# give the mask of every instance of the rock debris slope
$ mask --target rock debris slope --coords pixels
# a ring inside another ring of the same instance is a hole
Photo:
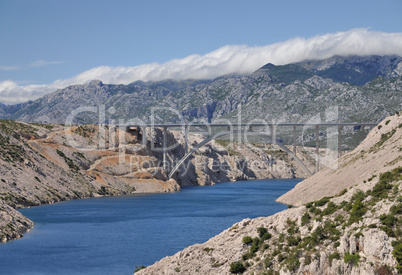
[[[322,179],[327,176],[325,183],[316,182],[322,190],[319,196],[297,200],[292,196],[288,196],[288,201],[295,204],[307,203],[297,208],[289,209],[268,217],[261,217],[253,220],[247,219],[237,223],[225,231],[202,244],[195,244],[172,256],[164,258],[152,265],[134,274],[232,274],[236,273],[253,274],[394,274],[402,272],[402,198],[401,194],[402,172],[401,145],[402,116],[396,115],[387,118],[365,139],[361,146],[343,158],[344,162],[338,169],[339,173],[326,174],[329,171],[322,171],[305,182],[309,183],[314,179]],[[347,176],[350,170],[365,174],[339,180],[344,171]],[[343,190],[332,188],[333,183],[340,185],[341,181]],[[310,196],[310,193],[304,192],[301,197]],[[304,186],[304,182],[300,182],[298,189]]]

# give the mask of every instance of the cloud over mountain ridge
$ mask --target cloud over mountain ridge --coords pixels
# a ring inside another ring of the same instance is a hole
[[[338,55],[344,56],[351,55],[397,55],[402,56],[402,33],[388,33],[373,31],[366,29],[353,29],[345,32],[330,33],[309,38],[294,38],[283,42],[262,46],[251,47],[244,45],[227,45],[204,55],[195,54],[179,59],[174,59],[163,64],[153,63],[130,67],[120,67],[100,66],[81,73],[69,79],[57,80],[47,85],[30,85],[20,86],[11,80],[0,82],[0,102],[7,104],[12,104],[37,98],[57,89],[76,84],[84,84],[94,79],[98,79],[105,83],[114,84],[128,84],[137,80],[148,81],[157,81],[167,79],[181,80],[186,79],[209,79],[230,73],[247,74],[251,73],[267,63],[272,63],[276,65],[282,65],[310,59],[323,59]]]

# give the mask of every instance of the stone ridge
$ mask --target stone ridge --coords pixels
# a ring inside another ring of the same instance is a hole
[[[267,65],[250,75],[225,75],[212,80],[195,81],[191,80],[178,81],[170,80],[155,82],[135,82],[128,85],[111,85],[96,81],[83,85],[73,85],[54,92],[34,101],[8,106],[0,105],[0,117],[4,118],[30,122],[53,123],[65,123],[68,115],[79,107],[94,107],[105,106],[106,115],[105,120],[125,121],[136,119],[149,123],[152,111],[156,112],[157,123],[179,122],[183,119],[189,121],[204,121],[209,122],[219,119],[237,120],[236,116],[241,105],[243,123],[256,119],[262,119],[268,122],[277,121],[284,121],[292,123],[305,123],[331,106],[339,106],[341,122],[378,122],[393,113],[400,110],[402,85],[402,57],[388,56],[379,56],[351,57],[336,57],[321,61],[309,61],[281,66]],[[98,109],[93,112],[79,113],[73,123],[99,123]],[[115,112],[108,112],[112,106]],[[361,81],[355,84],[355,80]]]

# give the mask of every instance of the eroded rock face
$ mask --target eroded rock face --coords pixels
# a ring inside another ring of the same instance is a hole
[[[5,201],[0,200],[0,242],[5,242],[9,240],[16,239],[21,237],[33,226],[33,222],[11,207],[4,202]]]

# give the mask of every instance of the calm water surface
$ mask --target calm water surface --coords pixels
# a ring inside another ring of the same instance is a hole
[[[20,210],[21,212],[35,222],[34,228],[21,239],[0,245],[0,274],[132,274],[136,265],[149,265],[168,255],[172,255],[191,244],[204,242],[242,219],[271,215],[288,207],[275,202],[276,198],[294,187],[301,180],[256,180],[231,183],[222,183],[214,186],[200,187],[188,187],[177,193],[136,195],[120,197],[106,197],[72,201]]]

